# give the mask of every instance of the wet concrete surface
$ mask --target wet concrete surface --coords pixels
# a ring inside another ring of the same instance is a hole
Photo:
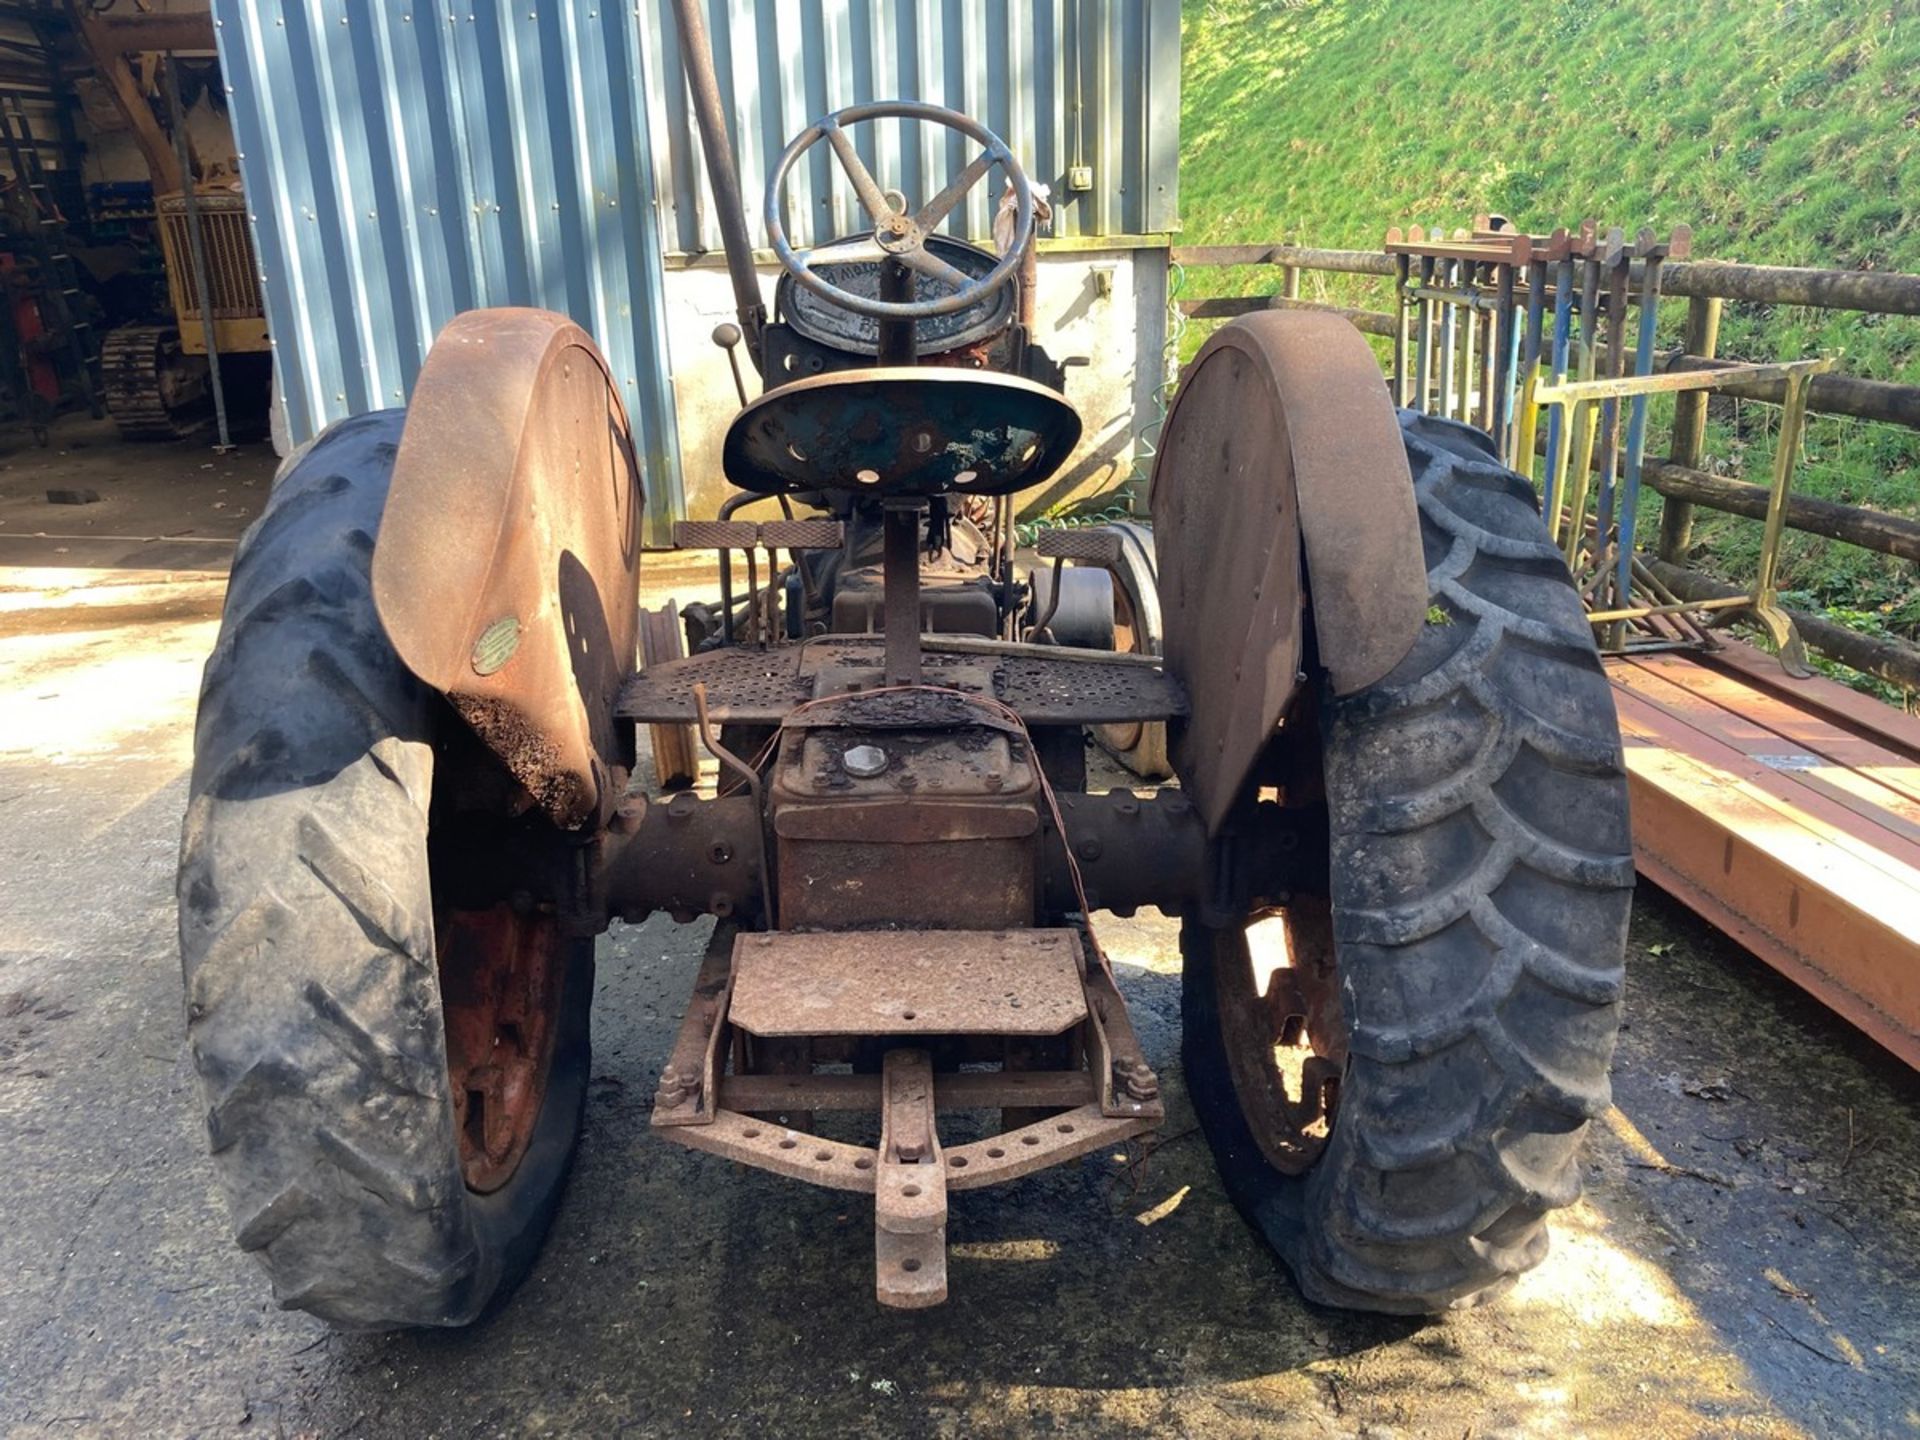
[[[344,1336],[271,1306],[263,1276],[229,1242],[184,1056],[171,888],[199,667],[216,628],[207,617],[128,617],[107,609],[91,627],[0,633],[0,1435],[21,1436],[967,1435],[1238,1436],[1896,1435],[1920,1432],[1920,1084],[1913,1075],[1657,893],[1642,893],[1613,1113],[1594,1129],[1586,1200],[1559,1219],[1552,1257],[1498,1304],[1426,1324],[1309,1307],[1224,1198],[1180,1085],[1175,928],[1158,917],[1100,925],[1172,1111],[1162,1136],[952,1203],[952,1302],[929,1313],[889,1313],[872,1302],[871,1211],[852,1197],[781,1181],[652,1139],[647,1104],[707,930],[656,919],[601,942],[592,1095],[575,1177],[544,1255],[522,1292],[467,1333]]]

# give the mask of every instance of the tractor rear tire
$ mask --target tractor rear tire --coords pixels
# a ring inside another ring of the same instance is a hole
[[[383,633],[369,589],[369,566],[404,416],[395,410],[342,422],[323,434],[282,477],[234,562],[220,638],[204,672],[178,889],[188,1031],[212,1151],[238,1240],[269,1272],[277,1302],[348,1329],[467,1324],[510,1289],[532,1262],[559,1200],[579,1128],[588,1075],[593,944],[565,938],[528,905],[452,911],[429,876],[428,819],[438,745],[454,737],[452,711],[405,669]],[[495,1066],[450,1077],[449,1048]],[[507,1067],[522,1034],[529,1057]]]
[[[1285,926],[1292,968],[1276,971],[1261,998],[1253,927],[1206,928],[1189,919],[1183,933],[1184,1058],[1192,1099],[1232,1199],[1286,1262],[1309,1300],[1346,1308],[1421,1315],[1475,1303],[1503,1290],[1547,1253],[1546,1213],[1578,1198],[1580,1138],[1610,1103],[1609,1067],[1618,1025],[1633,870],[1626,784],[1611,693],[1577,594],[1526,481],[1498,464],[1483,434],[1452,422],[1403,412],[1433,607],[1412,652],[1383,682],[1344,698],[1320,689],[1300,727],[1320,751],[1297,758],[1304,803],[1323,807],[1328,839],[1325,885],[1295,891],[1269,925]]]

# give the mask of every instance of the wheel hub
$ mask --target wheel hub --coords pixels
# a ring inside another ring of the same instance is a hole
[[[1215,973],[1223,1038],[1232,1080],[1246,1120],[1265,1158],[1282,1173],[1303,1174],[1318,1161],[1332,1135],[1347,1054],[1328,904],[1318,897],[1300,896],[1289,906],[1231,933],[1216,956]]]
[[[503,904],[486,911],[456,911],[442,917],[438,936],[450,1075],[462,1169],[468,1188],[481,1194],[495,1191],[511,1180],[531,1140],[543,1107],[554,1051],[565,971],[564,945],[549,917],[519,914]]]

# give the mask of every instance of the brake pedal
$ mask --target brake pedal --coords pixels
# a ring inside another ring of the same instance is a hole
[[[1106,526],[1052,528],[1040,531],[1036,543],[1037,553],[1044,558],[1110,568],[1120,562],[1123,540],[1118,532]]]

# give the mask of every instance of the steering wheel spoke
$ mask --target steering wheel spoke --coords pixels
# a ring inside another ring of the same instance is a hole
[[[931,234],[944,222],[951,211],[968,192],[984,178],[995,162],[995,155],[990,151],[984,151],[917,213],[913,221],[924,234]]]
[[[885,320],[921,320],[964,311],[1012,281],[1032,237],[1035,211],[1032,187],[1013,152],[993,133],[961,112],[923,102],[896,101],[850,106],[827,115],[797,136],[780,156],[768,178],[764,214],[771,248],[797,284],[815,295],[852,312]],[[884,120],[905,120],[945,127],[984,147],[976,158],[913,215],[907,214],[904,201],[895,204],[868,169],[846,131],[847,126]],[[786,178],[804,153],[825,139],[875,226],[875,233],[800,252],[787,239],[784,203]],[[958,204],[998,165],[1017,203],[1014,236],[989,272],[976,278],[928,249],[928,242]],[[883,262],[891,256],[920,276],[941,280],[946,293],[903,301],[878,300],[835,285],[814,271],[816,266]]]
[[[888,254],[870,235],[815,248],[801,254],[796,258],[808,268],[823,265],[870,262],[877,263],[886,259]]]
[[[883,191],[866,167],[849,137],[838,124],[828,122],[824,127],[827,140],[852,184],[861,203],[873,220],[878,223],[890,217],[894,212]]]
[[[973,278],[923,246],[901,253],[897,258],[909,268],[925,276],[939,279],[956,289],[974,284]]]

